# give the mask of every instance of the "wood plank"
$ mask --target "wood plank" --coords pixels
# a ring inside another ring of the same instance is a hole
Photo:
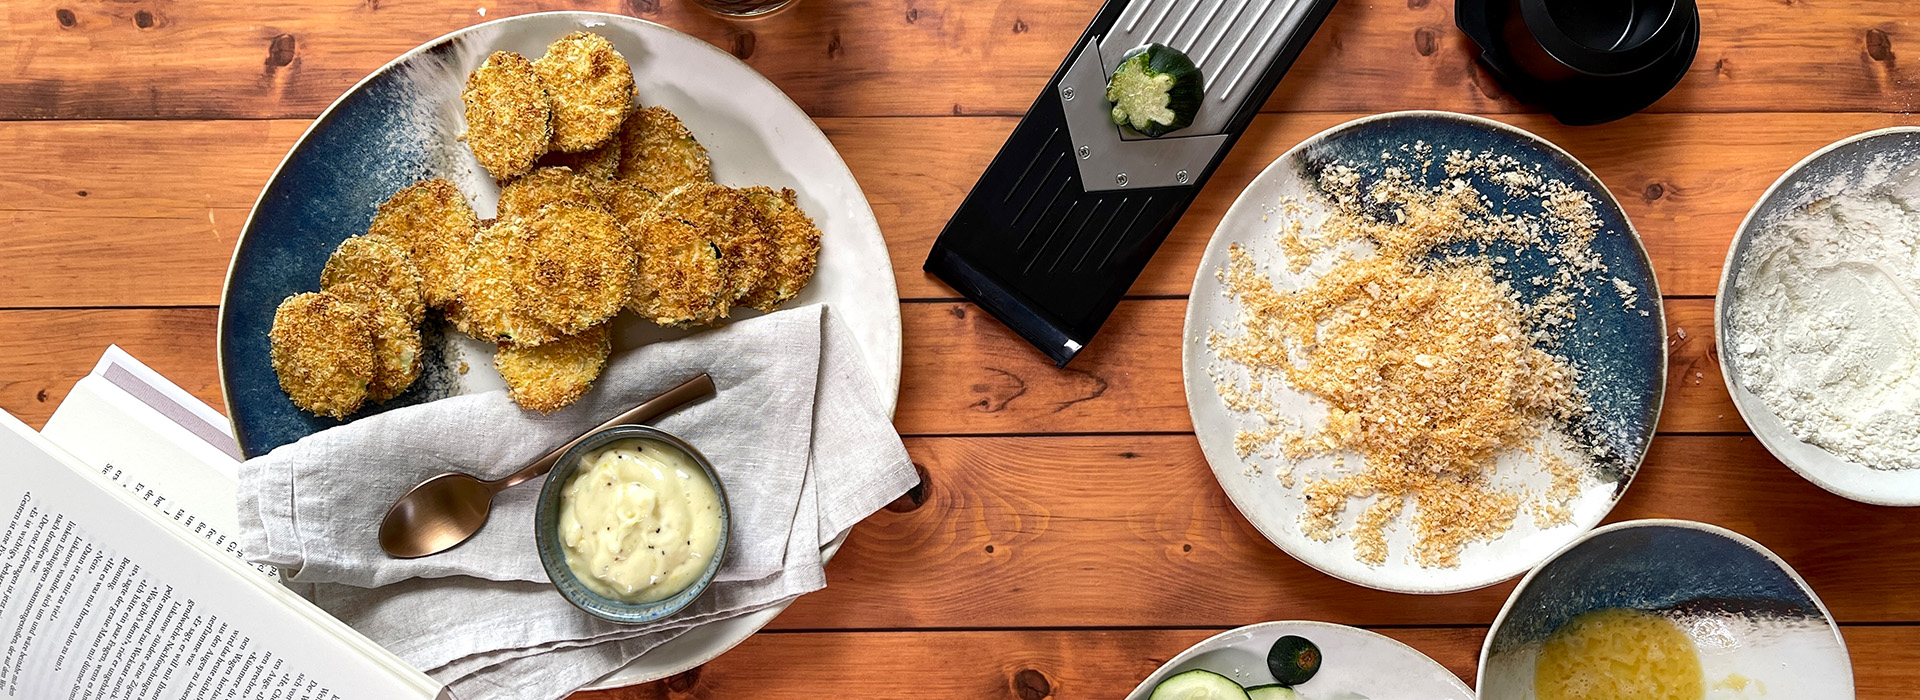
[[[1356,624],[1481,624],[1489,621],[1509,589],[1505,585],[1461,595],[1421,598],[1367,591],[1314,572],[1269,545],[1228,503],[1206,467],[1191,436],[1119,434],[1073,437],[911,438],[909,451],[928,472],[930,485],[919,508],[882,512],[857,529],[829,570],[834,586],[797,604],[778,624],[790,628],[1129,626],[1144,624],[1218,626],[1267,617],[1315,617]],[[1920,562],[1903,554],[1920,545],[1902,510],[1863,506],[1827,494],[1789,472],[1748,436],[1659,437],[1643,471],[1612,518],[1683,517],[1725,525],[1754,537],[1794,563],[1841,619],[1855,622],[1920,620],[1920,593],[1898,583],[1920,577]],[[216,406],[219,392],[212,359],[213,312],[209,308],[0,312],[9,332],[0,346],[0,406],[37,426],[112,340]],[[910,304],[908,318],[946,313],[938,304]],[[907,391],[903,408],[919,403],[917,390]],[[936,359],[911,350],[907,358]]]
[[[1178,343],[1185,303],[1177,299],[1124,302],[1098,340],[1066,370],[1055,368],[1028,345],[971,304],[946,302],[903,304],[904,369],[896,425],[903,433],[925,435],[1102,432],[1186,432],[1191,430],[1182,386]],[[214,351],[214,308],[0,311],[0,319],[13,329],[0,343],[0,406],[37,426],[68,389],[91,368],[104,346],[116,342],[215,406],[221,405]],[[1744,431],[1744,425],[1730,404],[1713,353],[1711,300],[1669,300],[1670,388],[1660,430],[1671,433]]]
[[[0,225],[10,232],[0,250],[0,302],[10,306],[215,305],[240,226],[272,169],[307,126],[303,120],[260,122],[0,122],[0,199]],[[1608,126],[1574,129],[1529,114],[1502,118],[1554,140],[1591,166],[1612,189],[1647,243],[1665,294],[1714,294],[1727,244],[1753,202],[1791,164],[1829,142],[1861,131],[1920,120],[1900,114],[1745,114],[1741,115],[1642,115]],[[866,192],[887,238],[902,298],[954,298],[954,291],[919,270],[927,249],[1015,123],[1005,118],[821,119]],[[1268,163],[1304,138],[1358,114],[1301,114],[1262,116],[1223,166],[1132,290],[1135,295],[1185,295],[1206,242],[1234,198]]]
[[[491,19],[550,8],[537,0],[476,3],[337,0],[292,4],[236,2],[129,4],[105,0],[17,4],[0,13],[0,54],[11,58],[0,72],[0,119],[278,118],[314,116],[354,82],[394,57],[440,34]],[[778,17],[750,24],[728,24],[682,4],[648,0],[591,0],[566,7],[630,14],[688,31],[749,61],[813,114],[821,116],[1021,114],[1065,55],[1098,6],[1069,0],[918,0],[903,7],[887,0],[809,1]],[[1915,30],[1914,17],[1898,3],[1854,0],[1813,3],[1761,3],[1721,0],[1701,3],[1705,33],[1687,79],[1654,111],[1907,111],[1916,104],[1916,68],[1896,59]],[[1410,0],[1403,3],[1340,3],[1267,108],[1294,111],[1363,111],[1408,108],[1509,112],[1521,110],[1473,61],[1470,43],[1453,26],[1451,1]]]
[[[1261,536],[1228,501],[1190,436],[1096,436],[1028,438],[921,438],[908,440],[909,451],[928,475],[924,501],[915,509],[881,511],[856,528],[828,569],[829,587],[798,602],[774,624],[789,629],[859,628],[1111,626],[1220,626],[1260,619],[1305,617],[1359,625],[1489,624],[1511,591],[1512,581],[1469,593],[1424,597],[1371,591],[1324,576],[1286,555]],[[1607,522],[1647,518],[1683,518],[1721,525],[1755,538],[1795,566],[1838,618],[1850,622],[1920,621],[1920,593],[1902,583],[1920,575],[1920,562],[1906,555],[1919,540],[1905,511],[1855,503],[1827,493],[1778,463],[1751,437],[1673,436],[1659,438],[1634,483]]]
[[[656,683],[618,690],[579,693],[575,700],[664,700],[668,698],[791,698],[809,700],[825,694],[837,698],[965,698],[1023,700],[1110,700],[1123,697],[1166,659],[1220,631],[1215,629],[984,632],[950,631],[763,633],[704,667]],[[1842,630],[1852,659],[1857,699],[1888,700],[1909,697],[1920,676],[1920,653],[1912,642],[1915,627],[1847,627]],[[1476,681],[1477,659],[1485,630],[1413,628],[1377,630],[1426,654],[1471,685]]]

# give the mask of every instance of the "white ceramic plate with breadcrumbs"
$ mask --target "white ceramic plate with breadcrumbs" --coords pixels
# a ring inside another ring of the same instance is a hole
[[[1410,593],[1446,593],[1479,588],[1519,575],[1598,524],[1628,487],[1652,440],[1665,386],[1664,317],[1650,263],[1635,231],[1604,186],[1571,155],[1525,131],[1480,118],[1441,112],[1401,112],[1355,120],[1314,136],[1281,156],[1247,187],[1219,224],[1197,271],[1184,327],[1183,360],[1187,399],[1198,439],[1216,477],[1235,506],[1263,535],[1296,559],[1333,576],[1371,588]]]

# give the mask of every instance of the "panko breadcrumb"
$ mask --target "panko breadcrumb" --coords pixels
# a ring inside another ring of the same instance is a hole
[[[509,252],[509,271],[520,314],[542,322],[561,335],[581,332],[614,316],[629,297],[635,272],[635,255],[629,234],[610,213],[596,206],[564,202],[547,205],[521,225]]]
[[[428,307],[443,307],[455,297],[466,250],[478,229],[479,222],[463,196],[451,182],[436,178],[417,183],[402,189],[380,205],[367,232],[368,236],[383,236],[390,240],[404,242],[411,261],[421,280],[421,293]]]
[[[523,409],[551,412],[571,404],[585,394],[600,373],[610,352],[610,324],[598,324],[578,334],[533,347],[508,344],[501,346],[495,357],[495,367],[508,385],[511,399]]]
[[[554,340],[558,335],[544,324],[523,315],[518,310],[511,269],[522,224],[516,221],[501,221],[481,231],[470,250],[465,262],[457,303],[449,308],[448,318],[457,329],[477,339],[530,346]]]
[[[660,201],[659,195],[634,183],[617,180],[600,183],[599,189],[600,199],[623,225],[629,229],[629,233],[636,235],[643,218],[653,212]]]
[[[820,247],[821,233],[810,218],[797,206],[795,193],[790,189],[782,189],[777,193],[766,187],[753,187],[743,191],[759,210],[761,221],[771,235],[773,246],[773,258],[765,276],[739,303],[766,312],[772,312],[782,303],[794,297],[808,284],[816,269]]]
[[[552,147],[559,152],[578,152],[595,148],[611,139],[619,129],[634,102],[634,81],[630,65],[607,38],[589,32],[576,31],[548,45],[546,54],[533,63],[551,99],[553,108]]]
[[[619,137],[622,143],[617,177],[633,182],[657,193],[665,193],[686,184],[711,181],[711,164],[706,150],[679,119],[665,108],[656,106],[635,111],[623,124]]]
[[[385,402],[403,393],[419,377],[422,342],[418,322],[408,318],[398,302],[385,290],[365,282],[353,281],[328,287],[326,292],[359,309],[367,323],[371,333],[375,358],[374,373],[368,385],[368,399],[375,402]]]
[[[298,408],[321,416],[343,418],[358,409],[368,396],[368,386],[374,375],[375,358],[371,330],[360,310],[330,294],[310,292],[290,296],[278,306],[269,334],[271,362],[283,390]]]
[[[364,283],[384,292],[408,321],[417,324],[424,318],[425,302],[422,294],[420,277],[404,245],[384,236],[363,236],[349,237],[339,245],[324,266],[320,280],[322,291],[330,291],[337,286],[354,283]]]
[[[501,189],[498,201],[498,218],[525,219],[537,214],[540,209],[550,204],[569,202],[604,208],[596,181],[581,176],[566,167],[549,167],[538,169],[514,180]]]
[[[1529,327],[1540,311],[1524,305],[1484,258],[1436,258],[1434,251],[1455,242],[1512,240],[1528,227],[1491,212],[1474,189],[1455,180],[1432,188],[1393,171],[1364,191],[1352,171],[1336,166],[1321,174],[1321,187],[1331,195],[1330,213],[1311,231],[1290,222],[1280,227],[1280,244],[1295,272],[1305,268],[1302,258],[1327,253],[1333,266],[1295,289],[1282,289],[1242,245],[1229,246],[1229,264],[1216,274],[1239,305],[1238,334],[1211,333],[1207,341],[1218,358],[1245,368],[1250,379],[1277,378],[1325,406],[1328,417],[1316,431],[1244,431],[1247,453],[1276,438],[1288,460],[1352,452],[1364,458],[1359,471],[1306,479],[1302,533],[1321,542],[1346,533],[1359,561],[1377,566],[1387,560],[1387,532],[1411,502],[1412,559],[1422,566],[1453,567],[1468,544],[1501,537],[1523,509],[1526,494],[1494,483],[1496,459],[1514,450],[1540,454],[1543,429],[1571,419],[1585,409],[1571,364],[1535,343],[1546,339]],[[1562,505],[1576,493],[1564,466],[1547,460],[1556,482],[1548,505]],[[1347,533],[1339,532],[1347,505],[1372,497]],[[1541,528],[1565,522],[1553,508],[1534,509]],[[1263,399],[1223,387],[1220,394],[1247,405]],[[1343,253],[1349,244],[1371,245],[1368,256]]]
[[[569,167],[577,174],[597,180],[610,180],[614,178],[618,169],[621,151],[621,139],[611,138],[599,147],[575,153],[551,152],[539,160],[535,167]]]
[[[664,196],[654,212],[657,216],[677,218],[702,231],[718,248],[724,285],[720,291],[723,303],[731,306],[757,286],[774,260],[773,240],[757,206],[740,190],[712,183],[693,183],[679,188]]]
[[[639,275],[627,308],[661,326],[690,326],[711,324],[726,316],[731,304],[722,296],[727,283],[721,269],[719,248],[703,231],[676,217],[649,216],[644,218],[637,236],[639,244]]]
[[[497,179],[506,180],[526,173],[547,150],[553,135],[553,113],[551,101],[539,74],[525,57],[513,52],[495,52],[467,78],[462,95],[467,126],[465,140],[483,167]]]

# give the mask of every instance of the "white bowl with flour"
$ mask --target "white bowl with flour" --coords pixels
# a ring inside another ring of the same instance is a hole
[[[1825,147],[1786,171],[1750,211],[1730,249],[1717,295],[1716,323],[1720,360],[1734,403],[1758,439],[1780,460],[1813,483],[1846,498],[1879,505],[1920,506],[1920,243],[1920,127],[1899,127],[1864,133]]]

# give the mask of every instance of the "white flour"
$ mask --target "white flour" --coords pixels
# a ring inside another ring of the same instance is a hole
[[[1920,469],[1920,305],[1914,297],[1920,272],[1920,212],[1901,194],[1845,194],[1821,200],[1758,231],[1742,261],[1735,293],[1738,301],[1728,326],[1740,383],[1764,402],[1800,439],[1852,462],[1878,469]]]

